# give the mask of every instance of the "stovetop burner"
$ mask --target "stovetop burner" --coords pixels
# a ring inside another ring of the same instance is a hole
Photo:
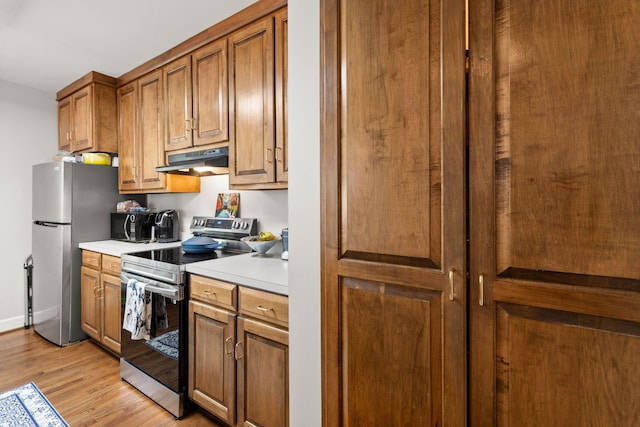
[[[137,257],[152,261],[162,262],[167,264],[180,265],[188,264],[194,262],[204,261],[218,258],[223,256],[218,251],[214,251],[206,253],[185,253],[181,247],[176,247],[172,248],[154,249],[141,252],[137,252],[130,254]]]

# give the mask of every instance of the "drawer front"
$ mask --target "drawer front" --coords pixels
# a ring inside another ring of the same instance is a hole
[[[102,271],[119,277],[121,271],[120,258],[114,256],[103,254],[102,257]]]
[[[213,279],[195,275],[190,275],[190,295],[191,299],[195,299],[200,301],[235,311],[237,310],[237,285],[224,282]]]
[[[239,312],[242,314],[284,326],[288,325],[288,297],[245,287],[240,287],[239,292]]]
[[[82,263],[84,266],[98,270],[101,270],[101,253],[86,250],[82,250]]]

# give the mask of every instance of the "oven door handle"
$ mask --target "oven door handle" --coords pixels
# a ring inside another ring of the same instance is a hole
[[[180,301],[184,300],[184,286],[179,286],[164,284],[139,276],[128,273],[121,273],[121,281],[126,284],[130,279],[134,279],[145,284],[145,291],[166,297],[176,301]]]

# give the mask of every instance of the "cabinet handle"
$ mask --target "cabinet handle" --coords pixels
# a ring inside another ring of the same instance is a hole
[[[228,354],[232,354],[234,350],[233,343],[233,338],[231,337],[229,337],[225,339],[225,353]],[[231,347],[229,347],[228,343],[231,343]]]
[[[484,275],[480,273],[478,281],[479,283],[479,304],[480,306],[484,306]]]
[[[235,346],[235,354],[234,356],[236,360],[239,360],[243,358],[242,342],[238,342]]]
[[[103,289],[100,287],[96,287],[98,288],[94,288],[96,292],[96,298],[100,300],[103,299]]]
[[[191,121],[191,130],[197,130],[197,120],[196,118],[192,118]]]
[[[271,308],[268,308],[261,305],[256,306],[256,307],[258,310],[267,313],[265,312],[275,311]]]
[[[276,162],[281,163],[283,161],[278,154],[283,149],[280,147],[276,147],[275,152],[275,158]]]
[[[270,148],[267,148],[265,154],[265,161],[268,163],[273,163],[271,159],[272,157],[272,156],[271,152],[274,151]]]
[[[190,119],[185,119],[185,130],[188,131],[192,130],[191,126],[192,120]]]
[[[449,300],[452,301],[454,300],[455,287],[454,284],[454,277],[455,269],[452,268],[449,272],[449,280],[448,278],[449,284],[449,288],[450,292],[449,296]]]
[[[209,297],[217,295],[217,293],[216,292],[212,292],[208,290],[204,290],[203,292],[206,296],[206,297],[210,298]]]

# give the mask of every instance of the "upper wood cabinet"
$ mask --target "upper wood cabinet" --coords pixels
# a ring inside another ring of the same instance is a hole
[[[276,14],[265,17],[229,35],[230,147],[229,182],[231,188],[286,188],[288,165],[286,118],[287,15],[285,9]]]
[[[229,112],[227,66],[227,42],[226,38],[208,44],[188,55],[174,61],[163,68],[164,84],[164,94],[166,102],[165,121],[166,125],[165,150],[169,151],[229,142]]]
[[[73,153],[86,152],[100,152],[117,153],[116,108],[116,79],[96,72],[90,72],[82,78],[58,92],[57,96],[58,106],[58,149]]]
[[[143,192],[147,193],[166,192],[198,192],[200,188],[200,182],[198,177],[165,174],[156,172],[155,167],[163,165],[165,153],[163,139],[164,133],[162,72],[158,70],[149,74],[118,89],[118,128],[120,157],[119,162],[119,186],[120,192],[127,193]]]

